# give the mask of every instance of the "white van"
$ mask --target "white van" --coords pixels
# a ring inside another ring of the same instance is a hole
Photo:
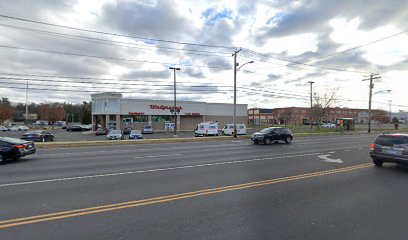
[[[199,123],[195,129],[195,136],[207,136],[211,135],[218,136],[218,123],[216,122],[201,122],[203,123]]]
[[[234,133],[234,124],[226,124],[226,126],[221,130],[223,135],[233,135]],[[244,124],[236,124],[237,130],[237,135],[246,135],[246,125]]]

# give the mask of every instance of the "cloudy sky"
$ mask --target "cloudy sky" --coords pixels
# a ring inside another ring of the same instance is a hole
[[[93,0],[38,0],[34,2],[23,0],[0,0],[0,56],[2,60],[0,72],[0,97],[7,97],[12,101],[24,102],[28,81],[30,102],[78,102],[89,101],[92,93],[108,91],[121,92],[126,97],[156,99],[173,99],[173,73],[168,67],[179,67],[177,74],[177,99],[213,102],[233,102],[233,52],[239,50],[237,61],[242,68],[237,72],[238,103],[246,103],[251,107],[262,107],[269,108],[295,106],[308,107],[309,81],[314,81],[313,90],[318,93],[337,92],[338,106],[354,108],[368,108],[368,82],[363,80],[372,73],[378,73],[381,78],[374,80],[373,108],[389,109],[389,102],[392,101],[392,109],[408,111],[408,43],[408,13],[408,0],[378,0],[369,4],[362,0],[281,1],[251,0],[230,1],[206,0],[183,1],[179,0]]]

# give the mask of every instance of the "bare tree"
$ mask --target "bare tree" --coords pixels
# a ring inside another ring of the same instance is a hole
[[[58,103],[53,103],[51,104],[42,104],[40,108],[40,116],[42,120],[46,120],[51,122],[60,121],[64,119],[65,115],[65,111],[63,105]]]
[[[390,120],[388,112],[380,109],[376,109],[378,110],[374,110],[372,116],[371,115],[371,120],[373,120],[379,123],[388,123]]]
[[[338,89],[326,89],[324,93],[319,93],[315,92],[313,96],[313,104],[311,110],[310,108],[311,123],[316,122],[320,123],[323,119],[328,113],[331,107],[332,109],[335,104],[338,104],[339,101],[336,93],[337,93]]]
[[[285,125],[285,126],[291,122],[293,117],[293,111],[292,109],[288,109],[286,110],[282,113],[281,113],[279,117],[280,121],[283,121]]]
[[[4,98],[0,100],[0,123],[4,123],[4,121],[9,119],[13,117],[15,113],[14,109],[11,105],[7,98]]]

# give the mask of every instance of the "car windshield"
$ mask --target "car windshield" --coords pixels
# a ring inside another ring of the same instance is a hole
[[[131,134],[139,134],[142,132],[139,130],[133,130],[132,129]]]
[[[152,126],[146,126],[143,128],[148,129],[152,128],[150,127]]]
[[[268,133],[275,129],[276,128],[266,128],[260,131],[262,133]]]
[[[25,135],[37,134],[41,134],[43,132],[41,131],[30,131],[24,134]]]
[[[119,134],[122,132],[119,130],[113,130],[108,134]]]
[[[383,135],[385,136],[380,136],[376,139],[375,143],[381,145],[386,146],[401,145],[408,144],[408,136],[394,135]]]
[[[6,142],[14,144],[18,144],[27,143],[25,142],[27,141],[23,140],[17,138],[5,137],[0,137],[0,140]]]

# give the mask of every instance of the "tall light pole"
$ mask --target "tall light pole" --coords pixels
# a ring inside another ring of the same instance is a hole
[[[361,81],[370,81],[369,84],[369,103],[368,120],[368,133],[371,133],[371,112],[372,94],[372,90],[374,87],[373,80],[381,78],[378,74],[371,74],[369,79],[364,79]]]
[[[173,70],[174,74],[174,110],[173,108],[174,114],[174,119],[175,123],[174,128],[174,136],[177,136],[177,110],[176,103],[177,105],[176,98],[176,71],[179,71],[180,69],[181,68],[169,67],[170,70]]]
[[[25,120],[27,124],[28,122],[27,123],[28,117],[28,80],[26,83],[26,104],[25,108],[26,106],[25,113],[26,111]]]
[[[313,101],[313,90],[312,85],[315,83],[312,81],[307,82],[310,84],[310,120],[309,118],[310,124],[310,128],[312,132],[313,123],[312,122],[312,117]]]
[[[243,66],[247,64],[254,63],[254,61],[250,61],[245,63],[242,65],[237,69],[237,65],[238,67],[239,63],[237,63],[237,54],[243,49],[238,49],[240,50],[235,50],[235,52],[231,55],[234,56],[234,105],[233,118],[234,132],[233,137],[236,138],[237,138],[237,134],[236,117],[236,86],[237,78],[236,80],[237,73]]]

